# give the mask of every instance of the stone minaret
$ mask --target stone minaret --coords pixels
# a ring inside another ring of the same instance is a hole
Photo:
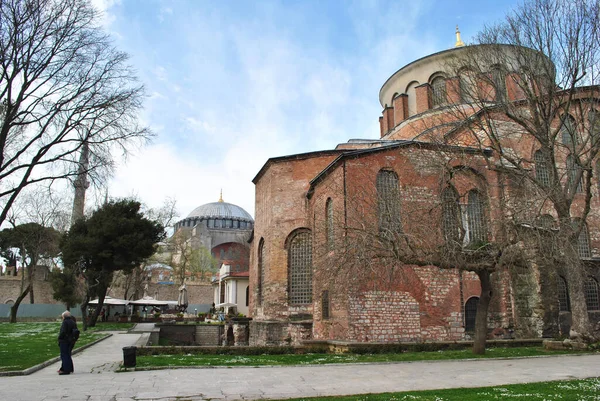
[[[82,147],[79,162],[77,178],[73,182],[74,192],[74,196],[71,220],[71,225],[73,225],[76,221],[84,216],[85,196],[86,191],[89,186],[89,183],[87,179],[87,170],[89,166],[89,147],[86,141],[84,142]]]

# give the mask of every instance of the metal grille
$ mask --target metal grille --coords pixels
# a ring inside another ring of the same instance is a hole
[[[398,177],[394,171],[383,170],[378,173],[376,181],[376,185],[378,200],[378,212],[379,230],[385,235],[402,232],[400,209],[400,197]]]
[[[544,158],[542,152],[538,150],[534,153],[535,170],[536,178],[541,185],[546,186],[550,186],[550,177],[549,173],[548,164]]]
[[[331,198],[329,198],[326,203],[326,230],[328,250],[332,250],[334,247],[334,235],[333,206],[333,202]]]
[[[586,224],[584,224],[579,234],[578,238],[578,242],[577,244],[579,256],[582,258],[590,258],[591,256],[590,244],[589,235]]]
[[[448,187],[443,190],[442,195],[442,222],[443,234],[446,241],[460,241],[462,224],[458,194],[454,188]]]
[[[536,225],[541,228],[547,229],[551,229],[555,228],[555,220],[552,216],[548,214],[540,215],[537,219]]]
[[[258,254],[258,272],[259,276],[258,278],[257,299],[258,305],[262,305],[263,295],[264,275],[264,271],[265,267],[264,264],[264,239],[261,238],[259,243]]]
[[[559,312],[566,312],[570,311],[570,304],[568,292],[567,282],[563,277],[559,276],[558,279],[558,290]]]
[[[578,176],[581,171],[580,167],[576,165],[575,161],[572,155],[569,155],[566,160],[567,169],[568,173],[568,185],[571,186],[573,182],[577,180]],[[577,183],[576,192],[583,192],[583,187],[581,177]]]
[[[474,332],[475,330],[476,319],[476,315],[479,299],[478,297],[472,297],[467,300],[465,307],[465,332]]]
[[[310,232],[300,232],[291,240],[289,251],[289,277],[290,282],[289,286],[290,304],[308,304],[312,302],[312,241]]]
[[[432,80],[431,86],[432,90],[432,102],[433,106],[441,105],[446,103],[446,80],[442,77],[437,77]]]
[[[585,284],[585,296],[587,308],[589,310],[600,310],[599,287],[598,282],[594,278],[589,277]]]
[[[561,127],[561,136],[562,144],[569,147],[574,147],[579,144],[578,137],[576,129],[576,123],[574,119],[569,115],[567,115]]]
[[[329,319],[330,315],[330,309],[329,294],[328,290],[326,290],[322,292],[321,298],[322,318],[324,320]]]
[[[486,231],[484,222],[483,203],[480,194],[476,191],[473,190],[469,192],[468,196],[467,215],[468,225],[467,229],[469,242],[485,242],[487,239]]]

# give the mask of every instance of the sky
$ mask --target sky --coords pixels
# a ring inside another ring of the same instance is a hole
[[[122,160],[109,186],[110,197],[134,197],[151,207],[160,207],[167,198],[175,199],[181,219],[200,205],[218,200],[222,188],[224,201],[238,205],[254,216],[254,177],[269,158],[328,149],[354,138],[375,139],[379,137],[379,118],[382,108],[378,101],[379,90],[388,77],[403,66],[426,55],[453,47],[455,40],[455,26],[459,25],[463,41],[468,42],[485,25],[499,21],[517,2],[512,0],[444,1],[420,0],[407,1],[295,0],[269,1],[137,0],[91,0],[103,13],[102,24],[112,37],[117,48],[128,53],[147,94],[140,120],[156,134],[151,144],[133,150],[126,160]]]

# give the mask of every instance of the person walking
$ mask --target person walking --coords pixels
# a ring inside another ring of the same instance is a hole
[[[62,312],[62,322],[58,338],[58,343],[60,351],[60,355],[62,364],[58,372],[59,375],[65,375],[70,374],[74,371],[73,362],[71,356],[72,346],[74,343],[73,332],[78,329],[69,311]]]

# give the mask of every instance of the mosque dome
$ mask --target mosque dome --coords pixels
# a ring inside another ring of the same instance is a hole
[[[221,201],[204,204],[194,209],[186,218],[199,218],[203,219],[208,218],[223,218],[253,221],[252,216],[244,209],[236,205]]]

